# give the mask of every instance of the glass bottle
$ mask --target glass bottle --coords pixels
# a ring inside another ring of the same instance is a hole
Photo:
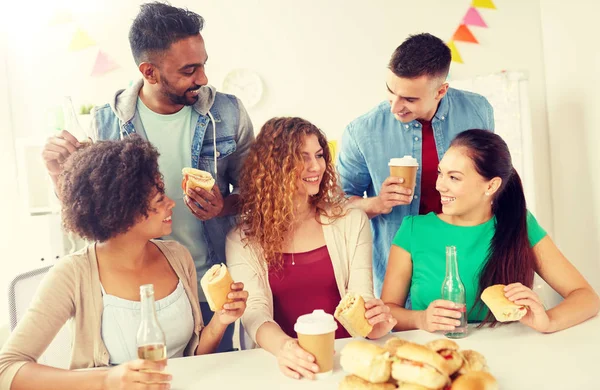
[[[467,336],[467,325],[466,302],[465,288],[460,278],[458,270],[458,265],[456,247],[454,246],[446,246],[446,273],[441,290],[441,299],[453,302],[457,305],[457,309],[455,309],[461,313],[460,321],[460,325],[453,330],[446,333],[445,336],[449,338],[462,338]]]
[[[72,100],[70,96],[65,96],[63,100],[63,108],[64,124],[64,128],[76,138],[79,142],[85,146],[91,144],[91,139],[80,123],[73,104]]]
[[[167,357],[165,334],[158,321],[155,308],[154,289],[152,284],[140,285],[141,307],[141,320],[137,335],[138,358],[153,361],[166,361]]]

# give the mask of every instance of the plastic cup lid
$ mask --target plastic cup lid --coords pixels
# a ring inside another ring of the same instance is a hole
[[[324,312],[323,310],[315,310],[311,313],[299,316],[293,329],[298,333],[305,335],[316,335],[325,334],[333,332],[337,329],[337,324],[333,316]]]
[[[419,166],[417,159],[411,156],[408,155],[401,158],[391,158],[388,164],[390,166]]]

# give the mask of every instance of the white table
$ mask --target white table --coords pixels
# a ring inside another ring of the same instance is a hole
[[[502,390],[529,389],[600,389],[597,378],[600,371],[600,316],[590,320],[572,328],[553,334],[541,334],[519,323],[515,323],[495,328],[471,329],[468,337],[457,341],[462,349],[473,349],[482,353],[487,359],[490,371],[498,380]],[[167,370],[173,374],[172,390],[231,389],[312,389],[337,389],[338,384],[346,374],[340,368],[338,352],[333,376],[326,379],[315,381],[289,379],[280,373],[274,357],[262,349],[174,359],[169,360]],[[423,343],[442,336],[421,331],[395,332],[398,337],[419,343]],[[336,350],[339,352],[350,339],[336,340]],[[375,342],[382,345],[391,335]]]

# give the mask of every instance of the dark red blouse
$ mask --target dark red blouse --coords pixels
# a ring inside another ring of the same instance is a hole
[[[269,281],[273,296],[274,320],[288,336],[296,338],[297,336],[293,326],[299,316],[310,313],[314,310],[321,309],[328,313],[333,315],[336,307],[341,299],[335,278],[332,262],[326,246],[306,252],[291,254],[287,253],[283,254],[283,268],[277,271],[269,270]],[[351,336],[338,322],[338,328],[335,335],[336,338],[346,338]]]

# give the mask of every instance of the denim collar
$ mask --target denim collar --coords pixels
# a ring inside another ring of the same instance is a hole
[[[136,111],[139,92],[143,85],[143,79],[139,79],[126,89],[122,89],[116,92],[110,103],[111,107],[119,119],[123,122],[128,122],[132,120]],[[201,115],[207,115],[214,102],[216,94],[216,88],[210,85],[206,85],[201,87],[198,100],[192,107],[197,112]]]
[[[438,108],[434,116],[434,119],[441,120],[443,121],[447,118],[449,110],[449,104],[447,94],[441,99],[441,100],[438,106]]]
[[[448,100],[446,95],[439,102],[437,110],[432,119],[432,122],[438,121],[442,121],[446,120],[449,110],[449,105]],[[409,123],[403,124],[402,123],[402,127],[404,131],[408,131],[412,129],[419,121],[416,119]]]

